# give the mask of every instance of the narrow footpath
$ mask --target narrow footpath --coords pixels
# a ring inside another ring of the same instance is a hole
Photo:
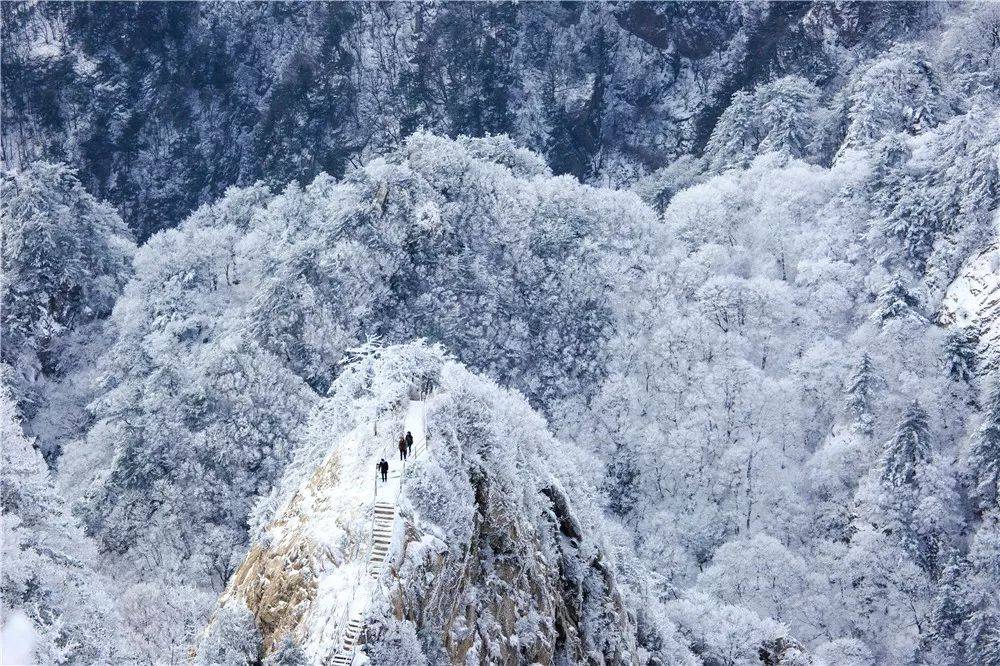
[[[372,512],[371,544],[367,559],[365,580],[358,582],[357,597],[367,600],[352,612],[345,628],[340,648],[328,663],[334,666],[347,666],[353,663],[359,644],[359,637],[364,624],[364,619],[373,598],[381,592],[380,581],[388,555],[391,549],[397,514],[397,501],[405,479],[406,465],[426,455],[427,445],[426,441],[425,402],[421,400],[411,400],[408,405],[402,432],[410,431],[415,439],[408,461],[401,461],[395,439],[391,440],[379,458],[384,457],[390,464],[388,480],[383,482],[377,477]],[[375,458],[370,463],[369,468],[374,472],[379,459]]]

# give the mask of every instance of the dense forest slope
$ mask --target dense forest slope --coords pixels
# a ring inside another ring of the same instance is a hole
[[[495,3],[6,3],[2,4],[4,90],[2,143],[4,162],[17,167],[35,159],[61,160],[78,167],[89,192],[116,205],[140,239],[177,223],[197,205],[211,201],[233,185],[306,183],[322,172],[336,176],[396,146],[416,128],[450,136],[504,133],[544,156],[555,172],[618,183],[662,166],[681,155],[701,149],[733,94],[782,75],[801,75],[825,89],[835,89],[856,60],[885,49],[895,39],[939,22],[942,8],[931,3]]]
[[[453,544],[544,554],[521,601],[539,615],[569,613],[574,636],[488,627],[482,613],[461,640],[428,609],[422,576],[456,571],[455,552],[385,581],[398,603],[370,625],[371,644],[418,651],[431,663],[474,633],[475,656],[633,663],[1000,664],[1000,300],[997,240],[1000,235],[1000,9],[992,3],[422,3],[418,4],[2,3],[2,410],[3,612],[26,615],[40,661],[178,663],[197,645],[230,654],[226,636],[244,639],[236,660],[276,646],[230,602],[288,501],[362,420],[395,419],[406,383],[374,366],[378,353],[433,358],[442,392],[428,402],[429,431],[454,456],[464,510],[439,517],[414,494],[402,517],[414,542],[467,525],[477,465],[507,485],[483,506],[486,528]],[[594,594],[607,622],[583,623],[594,609],[565,589],[599,553],[608,574]],[[470,608],[502,606],[487,570],[457,586]],[[524,459],[518,474],[486,455],[480,442]],[[277,647],[289,664],[309,645],[301,632]],[[558,525],[573,532],[574,552],[544,539]],[[449,488],[429,463],[414,478]]]

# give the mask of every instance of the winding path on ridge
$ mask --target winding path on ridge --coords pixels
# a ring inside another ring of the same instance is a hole
[[[381,591],[381,578],[392,543],[397,515],[397,502],[405,479],[406,463],[420,458],[427,450],[424,400],[410,400],[404,417],[403,432],[410,431],[415,439],[408,461],[400,461],[396,440],[390,441],[388,450],[369,462],[369,469],[374,473],[380,458],[385,457],[390,463],[388,479],[384,484],[378,477],[372,511],[371,543],[366,564],[367,575],[357,583],[359,589],[352,596],[354,601],[339,647],[333,657],[327,663],[333,666],[347,666],[353,663],[359,644],[360,633],[364,625],[364,618],[372,601]]]

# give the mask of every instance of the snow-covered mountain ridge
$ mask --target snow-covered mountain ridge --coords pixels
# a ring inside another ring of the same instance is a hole
[[[236,650],[251,648],[259,656],[299,653],[311,663],[333,663],[343,652],[363,654],[375,664],[464,663],[647,663],[651,652],[665,659],[670,641],[637,633],[636,595],[621,589],[615,563],[607,553],[593,507],[579,494],[578,463],[568,450],[557,448],[543,421],[518,397],[476,377],[433,348],[418,345],[384,348],[354,362],[332,389],[333,396],[315,412],[310,427],[312,452],[302,454],[273,500],[281,507],[261,531],[228,585],[197,653],[204,663],[229,663]],[[386,557],[379,566],[371,567],[374,516],[388,502],[397,507]],[[395,454],[396,437],[405,430],[416,431],[415,455],[403,465]],[[382,456],[391,461],[389,481],[375,489],[374,463]],[[373,395],[351,405],[352,416],[345,416],[345,399],[361,390]],[[357,651],[345,650],[345,634],[359,634]],[[421,385],[435,387],[423,402],[413,401]],[[325,447],[330,451],[314,466],[305,462]],[[346,432],[331,428],[357,424]]]

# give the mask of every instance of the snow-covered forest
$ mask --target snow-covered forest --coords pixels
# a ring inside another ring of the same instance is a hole
[[[1000,4],[948,2],[740,2],[0,3],[2,106],[0,341],[1,664],[413,664],[1000,665]],[[404,463],[395,440],[416,429],[416,456]],[[381,487],[372,464],[385,456],[393,473]]]

